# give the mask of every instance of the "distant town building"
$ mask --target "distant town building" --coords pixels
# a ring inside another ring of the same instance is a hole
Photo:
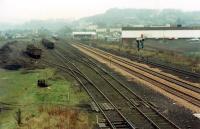
[[[21,34],[18,33],[14,35],[13,38],[24,38],[25,36]]]
[[[96,39],[96,32],[73,32],[72,35],[73,35],[73,39],[76,40],[92,40]]]
[[[38,29],[33,29],[32,32],[32,34],[38,34]]]
[[[113,32],[121,32],[122,30],[122,28],[111,28],[108,30],[112,33]]]
[[[6,39],[6,38],[4,33],[0,31],[0,40]]]
[[[120,41],[121,35],[121,30],[123,29],[119,28],[98,28],[97,30],[96,28],[97,38],[97,39],[102,40],[108,41],[109,42]]]
[[[122,30],[122,41],[126,41],[138,38],[138,37],[149,38],[161,39],[165,38],[167,39],[171,39],[194,38],[200,38],[200,27],[123,27]]]
[[[144,27],[144,25],[133,25],[133,27]]]
[[[96,25],[88,25],[86,28],[86,30],[94,31],[99,27]]]
[[[107,32],[107,28],[99,28],[95,30],[97,31],[95,32],[100,33],[106,33]]]
[[[106,36],[105,39],[107,42],[119,42],[120,40],[120,38],[111,36]]]

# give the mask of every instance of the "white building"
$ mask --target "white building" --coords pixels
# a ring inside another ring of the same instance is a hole
[[[86,27],[86,31],[87,30],[93,31],[97,29],[99,27],[96,25],[90,25]]]
[[[143,25],[133,25],[133,27],[146,27]]]
[[[106,33],[107,31],[107,29],[105,28],[100,28],[96,29],[96,32],[99,33]]]
[[[24,38],[25,36],[21,34],[18,34],[18,33],[14,35],[13,38]]]
[[[123,30],[120,28],[110,28],[110,32],[112,33],[113,32],[121,32]]]
[[[139,37],[149,38],[153,38],[157,39],[162,38],[174,39],[185,38],[200,38],[200,28],[198,27],[126,27],[122,28],[122,39],[135,39]]]

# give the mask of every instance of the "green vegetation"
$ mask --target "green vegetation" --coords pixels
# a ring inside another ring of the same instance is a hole
[[[172,65],[186,69],[197,72],[200,72],[200,55],[198,51],[199,51],[200,47],[200,43],[189,43],[185,41],[181,40],[167,41],[155,41],[147,40],[146,42],[145,40],[145,45],[144,49],[138,52],[137,49],[136,44],[134,45],[135,44],[129,45],[131,44],[124,44],[122,47],[121,43],[113,43],[97,42],[95,45],[98,47],[109,50],[114,50],[115,52],[119,52],[119,49],[121,53],[127,53],[131,55],[140,55],[144,57],[152,58],[157,61]]]
[[[22,124],[19,129],[23,128],[26,129],[29,125],[33,129],[41,129],[51,125],[47,123],[50,119],[56,126],[63,123],[57,119],[60,117],[69,117],[66,113],[65,116],[58,115],[57,112],[74,112],[71,114],[77,114],[77,117],[84,117],[88,119],[88,115],[79,111],[74,109],[77,105],[83,102],[87,102],[89,98],[88,97],[85,92],[81,92],[77,86],[73,82],[70,78],[66,80],[63,76],[59,75],[54,69],[46,69],[30,71],[23,70],[19,71],[7,71],[0,69],[0,106],[2,103],[11,104],[3,106],[11,108],[11,110],[6,110],[0,113],[0,128],[5,129],[9,129],[16,128],[17,123],[16,119],[16,111],[21,110],[22,114]],[[37,87],[37,79],[47,79],[50,86],[47,88],[41,88]],[[84,121],[80,122],[79,120],[79,124],[86,124],[85,126],[89,128],[88,121]],[[44,122],[42,123],[38,122],[36,119]],[[52,115],[53,110],[57,113]],[[52,117],[56,115],[57,117]],[[84,116],[81,115],[84,114]]]
[[[0,35],[0,41],[5,40],[5,37],[4,37]]]
[[[97,15],[89,17],[83,18],[79,21],[85,23],[85,22],[92,23],[99,25],[100,27],[113,26],[119,26],[124,25],[122,26],[137,25],[161,25],[172,24],[177,25],[175,24],[192,25],[199,25],[199,17],[200,19],[199,13],[198,11],[194,12],[185,12],[180,10],[170,9],[157,10],[155,9],[124,9],[112,8],[114,9],[109,9],[109,10],[102,14]]]

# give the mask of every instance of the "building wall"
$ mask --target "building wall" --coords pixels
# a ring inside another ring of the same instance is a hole
[[[123,30],[122,33],[122,38],[134,38],[141,37],[141,35],[142,35],[147,38],[200,38],[200,30],[127,30],[129,31]]]
[[[92,40],[96,39],[96,32],[72,32],[73,39],[78,40]]]
[[[106,33],[107,31],[107,29],[105,28],[100,28],[95,30],[97,31],[95,32],[100,33]]]
[[[96,39],[96,35],[73,35],[73,39],[76,40],[92,40]]]
[[[121,32],[123,30],[120,28],[110,28],[110,32]]]

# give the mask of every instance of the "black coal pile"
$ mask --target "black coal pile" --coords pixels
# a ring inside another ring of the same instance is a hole
[[[24,55],[24,50],[26,46],[24,43],[21,43],[17,41],[12,41],[5,44],[5,45],[0,48],[0,67],[5,69],[12,70],[17,70],[21,68],[33,68],[35,67],[33,61],[29,58]]]

